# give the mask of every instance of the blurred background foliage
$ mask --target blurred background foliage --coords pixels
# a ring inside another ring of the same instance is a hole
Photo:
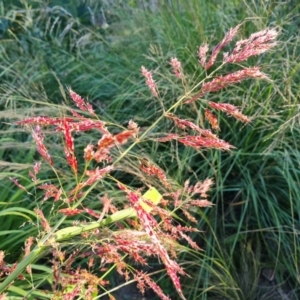
[[[247,115],[255,117],[250,125],[245,126],[226,116],[220,115],[221,138],[238,148],[231,153],[223,153],[212,150],[197,151],[175,145],[157,145],[150,140],[133,149],[139,156],[142,152],[162,167],[173,181],[181,185],[190,177],[191,183],[211,176],[215,184],[210,197],[215,204],[214,208],[199,212],[198,228],[203,231],[193,237],[203,248],[203,253],[186,252],[178,258],[192,278],[183,278],[184,293],[188,299],[300,299],[299,277],[300,181],[299,123],[300,41],[299,36],[300,5],[297,0],[278,1],[248,0],[210,0],[120,1],[115,0],[15,1],[0,1],[0,140],[1,193],[0,208],[0,250],[5,250],[8,261],[13,262],[20,257],[26,237],[36,234],[38,230],[34,225],[33,208],[41,205],[41,194],[37,190],[34,198],[13,186],[8,177],[17,177],[29,190],[33,184],[28,178],[29,167],[38,158],[31,138],[27,131],[17,126],[12,122],[33,115],[62,115],[72,104],[65,91],[68,86],[93,104],[100,119],[125,126],[131,118],[145,129],[161,114],[161,105],[150,94],[140,73],[141,65],[153,70],[165,107],[169,107],[186,90],[172,74],[169,63],[170,58],[175,56],[182,62],[187,84],[190,88],[205,76],[198,62],[197,49],[204,41],[215,46],[229,29],[244,21],[238,38],[245,38],[254,32],[269,27],[276,27],[280,32],[280,40],[276,50],[250,60],[242,65],[249,66],[259,64],[273,82],[247,81],[218,93],[205,96],[209,100],[234,104],[241,107]],[[180,108],[176,113],[183,118],[199,122],[203,127],[203,107],[198,104]],[[127,172],[126,179],[135,185],[134,176],[139,163],[129,156],[119,169]],[[61,150],[56,136],[50,135],[47,141],[60,160]],[[96,189],[95,194],[107,191],[118,201],[118,192],[108,183]],[[81,148],[86,144],[99,138],[94,132],[77,138]],[[165,277],[156,278],[173,300],[177,298]],[[70,184],[71,171],[62,167],[61,172],[63,184]],[[169,132],[172,125],[168,122],[161,122],[155,132]],[[46,168],[40,178],[56,180]],[[45,203],[42,208],[50,214],[52,203]],[[29,285],[22,283],[22,290],[30,290]],[[234,70],[236,66],[228,66],[223,72]],[[98,201],[91,201],[91,207],[97,207]],[[55,223],[55,216],[50,220]]]

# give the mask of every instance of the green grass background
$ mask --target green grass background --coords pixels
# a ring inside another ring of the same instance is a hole
[[[0,1],[0,115],[1,121],[0,142],[0,228],[0,250],[4,250],[10,263],[21,258],[25,237],[37,235],[38,229],[30,224],[35,221],[33,210],[40,203],[42,196],[37,190],[34,198],[17,189],[7,177],[16,177],[27,188],[33,187],[28,177],[29,166],[38,159],[30,134],[12,122],[33,115],[60,115],[71,103],[65,93],[67,85],[94,104],[100,119],[123,125],[132,119],[146,129],[155,119],[161,107],[151,96],[140,73],[140,66],[155,70],[155,77],[166,108],[184,91],[180,83],[172,76],[168,61],[175,56],[181,61],[190,87],[203,77],[197,56],[197,49],[204,41],[214,46],[230,28],[244,21],[239,37],[244,38],[269,26],[280,29],[279,43],[275,50],[245,62],[247,67],[258,63],[273,82],[247,81],[216,94],[209,95],[211,100],[229,103],[242,107],[247,115],[255,117],[248,127],[220,114],[221,137],[238,148],[230,153],[213,150],[195,151],[188,148],[157,146],[149,142],[136,149],[137,153],[144,153],[155,160],[175,182],[182,184],[189,178],[195,181],[211,177],[216,181],[210,197],[216,207],[199,212],[197,228],[204,231],[194,237],[205,250],[201,253],[187,252],[178,258],[192,278],[182,278],[184,293],[188,299],[273,299],[278,293],[296,299],[300,298],[299,275],[300,184],[299,119],[300,48],[299,44],[300,4],[294,0],[283,1],[236,0],[218,1],[199,0],[183,1],[179,0],[159,1],[159,5],[150,8],[149,1],[81,1],[75,1]],[[267,269],[273,270],[277,294],[260,286],[261,273]],[[202,109],[195,106],[180,109],[180,117],[201,121]],[[167,278],[156,278],[172,299],[177,299]],[[16,283],[14,293],[18,296],[32,288],[29,283]],[[55,136],[50,136],[47,141],[57,152],[61,151]],[[49,271],[45,266],[31,282],[38,283]],[[77,138],[83,146],[96,136],[86,134]],[[61,174],[63,182],[67,185],[71,170],[65,169]],[[163,132],[170,131],[170,123],[162,123],[157,130]],[[39,178],[55,180],[45,168]],[[89,6],[95,17],[94,25],[85,9]],[[106,15],[107,29],[101,20],[101,7]],[[125,171],[132,163],[129,158],[122,164]],[[109,183],[98,190],[112,188]]]

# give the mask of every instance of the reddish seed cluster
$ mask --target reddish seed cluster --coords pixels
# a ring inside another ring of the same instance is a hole
[[[154,97],[158,97],[158,94],[156,84],[152,77],[152,73],[149,71],[143,66],[141,67],[141,71],[146,80],[146,83],[152,93],[152,94]]]
[[[152,280],[150,276],[143,272],[137,271],[134,277],[138,284],[137,285],[141,292],[144,293],[146,287],[150,287],[162,300],[172,300],[167,296],[165,295],[160,287]]]
[[[183,192],[187,192],[186,193],[191,195],[192,196],[199,195],[203,198],[207,198],[208,196],[207,194],[208,192],[211,188],[213,184],[213,182],[211,178],[207,179],[202,182],[201,181],[197,182],[196,183],[195,185],[191,185],[189,180],[188,180],[185,182]]]
[[[78,165],[75,150],[73,132],[82,132],[87,130],[96,129],[103,133],[102,139],[100,137],[96,150],[94,145],[90,144],[84,149],[84,158],[89,163],[93,158],[97,163],[113,161],[109,154],[111,149],[115,146],[122,145],[128,142],[129,138],[135,138],[139,130],[138,125],[131,120],[128,125],[128,129],[115,135],[111,134],[105,126],[105,123],[99,120],[94,120],[84,117],[73,111],[74,117],[51,118],[49,117],[33,117],[17,123],[27,125],[36,125],[36,128],[33,132],[33,136],[36,142],[37,149],[46,162],[47,162],[53,167],[54,163],[44,143],[44,137],[40,126],[54,126],[54,131],[63,133],[65,144],[64,151],[67,162],[76,175],[78,172]],[[86,170],[85,175],[89,177],[86,181],[79,182],[69,195],[69,202],[74,201],[75,197],[71,198],[71,195],[78,195],[79,191],[83,188],[91,185],[95,182],[101,179],[108,173],[113,170],[113,166],[107,166],[101,169],[98,167],[93,170]],[[53,185],[40,185],[39,189],[45,189],[45,200],[52,198],[56,201],[60,200],[62,193],[62,189],[58,188]],[[78,107],[83,110],[93,113],[91,106],[85,103],[83,98],[70,90],[70,95]],[[36,175],[40,165],[35,165],[34,173],[30,172],[30,176],[37,182]],[[19,184],[16,179],[12,179],[16,185],[25,190],[25,188]],[[65,212],[70,214],[70,211]]]
[[[0,278],[1,278],[10,274],[16,269],[17,265],[17,263],[16,263],[12,265],[6,264],[4,260],[5,256],[5,255],[4,251],[0,251]],[[25,280],[25,277],[21,274],[16,277],[20,280]],[[2,298],[5,299],[7,298]]]
[[[251,119],[245,115],[241,113],[239,109],[233,105],[225,103],[221,103],[209,102],[208,105],[213,108],[217,110],[222,111],[235,118],[245,123],[250,123],[251,121]]]
[[[198,182],[194,185],[190,185],[190,181],[186,181],[183,189],[180,189],[175,192],[164,194],[165,197],[172,199],[175,208],[180,208],[182,212],[188,220],[195,224],[199,221],[195,218],[190,211],[192,211],[196,208],[212,207],[213,203],[207,200],[208,196],[207,193],[210,189],[213,183],[212,179],[207,179],[202,182]],[[194,228],[185,227],[177,226],[176,228],[172,227],[173,235],[176,231],[177,236],[182,238],[186,240],[194,249],[198,249],[198,246],[190,241],[188,236],[183,236],[182,233],[187,232],[191,232],[195,230]]]
[[[85,173],[89,178],[86,182],[85,184],[88,186],[92,185],[94,182],[98,181],[103,178],[104,178],[105,175],[111,172],[114,168],[113,166],[107,166],[101,169],[98,166],[96,169],[92,170],[87,170]]]
[[[132,206],[136,211],[140,223],[152,242],[153,246],[156,251],[156,255],[158,255],[165,266],[168,274],[172,280],[177,291],[182,297],[182,299],[185,299],[182,293],[179,278],[177,274],[185,274],[182,268],[178,265],[176,261],[172,260],[169,256],[167,251],[161,242],[157,233],[155,229],[158,227],[158,223],[150,213],[146,212],[143,208],[139,203],[140,195],[137,194],[125,188],[124,186],[120,185],[119,187],[126,192],[128,199]]]
[[[220,43],[216,45],[212,51],[211,57],[210,58],[207,64],[204,65],[206,70],[207,70],[214,65],[215,62],[218,55],[223,48],[230,42],[231,42],[238,32],[239,28],[242,25],[240,24],[235,27],[236,28],[231,29],[228,31],[223,39]],[[200,55],[200,62],[202,58]],[[204,47],[206,50],[205,45],[201,47]],[[202,52],[204,52],[203,50],[202,48]],[[200,50],[199,51],[200,53]]]
[[[22,185],[19,183],[18,179],[17,179],[10,177],[8,178],[19,188],[26,192],[27,192],[26,188]]]
[[[48,200],[50,198],[54,198],[54,202],[61,200],[61,196],[63,191],[62,190],[61,188],[57,188],[55,185],[51,184],[42,184],[37,187],[45,191],[44,196],[44,201]]]
[[[71,207],[67,208],[59,209],[58,212],[66,216],[72,216],[84,213],[86,213],[94,218],[96,218],[98,222],[103,219],[105,215],[109,212],[109,210],[113,209],[113,207],[111,204],[111,199],[108,199],[107,195],[105,194],[104,196],[100,198],[100,201],[102,204],[103,205],[102,210],[100,214],[93,210],[88,208],[82,207],[82,209],[72,208]],[[68,202],[72,202],[74,200],[70,200],[70,197],[69,199],[70,201]],[[75,193],[74,189],[71,193]]]
[[[75,155],[74,143],[74,139],[71,134],[70,128],[67,122],[64,121],[63,124],[63,128],[64,128],[63,132],[65,137],[65,145],[64,150],[67,161],[69,165],[75,174],[77,174],[78,168],[77,163],[77,159]]]
[[[76,133],[88,131],[93,130],[98,130],[102,133],[104,134],[108,133],[108,131],[105,126],[105,122],[98,120],[92,120],[88,119],[78,120],[73,119],[73,121],[69,123],[70,130],[76,132]],[[61,129],[57,128],[57,132],[58,131]]]
[[[175,134],[171,134],[157,139],[157,141],[161,142],[165,142],[173,140],[177,140],[178,141],[186,146],[189,146],[196,149],[216,149],[228,151],[235,147],[233,146],[221,139],[215,138],[208,138],[204,136],[198,136],[186,135],[182,137],[182,136]]]
[[[213,92],[218,91],[228,86],[242,81],[249,78],[264,79],[268,80],[269,78],[267,75],[262,72],[261,72],[259,67],[252,67],[250,68],[245,68],[239,71],[234,72],[223,76],[219,76],[213,79],[212,81],[204,83],[202,87],[200,97],[204,95],[209,92]]]
[[[192,136],[188,135],[182,138],[181,137],[177,138],[178,141],[187,146],[188,146],[192,147],[196,149],[205,148],[209,149],[213,148],[216,149],[229,151],[230,149],[234,148],[236,148],[223,140],[219,139],[213,139],[205,137],[199,136]]]
[[[45,232],[49,233],[51,231],[51,227],[48,221],[45,217],[43,213],[40,209],[36,208],[34,210],[36,214],[39,218],[41,222],[41,224],[43,228],[45,231]]]
[[[191,129],[200,133],[200,134],[202,133],[202,129],[198,126],[196,125],[192,122],[187,120],[181,119],[175,115],[171,113],[168,113],[164,115],[173,121],[177,127],[184,130],[189,129]]]
[[[53,165],[53,161],[47,149],[44,144],[44,135],[42,134],[40,126],[36,126],[36,127],[32,132],[32,136],[36,142],[37,150],[47,163],[48,162],[52,167]]]
[[[54,118],[37,117],[33,118],[29,118],[22,122],[17,122],[20,124],[38,124],[33,131],[32,135],[36,143],[38,151],[47,163],[54,167],[54,163],[44,143],[44,136],[41,130],[40,125],[47,126],[54,125],[56,131],[62,131],[64,135],[65,145],[64,150],[67,161],[70,167],[71,167],[75,174],[78,172],[77,159],[75,155],[74,140],[72,136],[72,131],[84,131],[94,129],[98,129],[103,132],[107,133],[107,130],[104,130],[104,123],[100,121],[82,120],[79,122],[72,118]]]
[[[204,69],[206,65],[207,53],[209,49],[209,47],[207,43],[206,43],[201,46],[200,46],[198,51],[199,61],[203,68],[204,66]]]
[[[170,183],[167,182],[167,180],[166,176],[163,171],[159,168],[150,163],[148,160],[143,159],[141,160],[140,161],[140,167],[143,172],[151,176],[157,176],[162,183],[163,183],[165,187],[169,188],[171,187]]]
[[[92,107],[89,103],[86,103],[84,99],[80,96],[70,89],[69,88],[69,93],[72,99],[76,105],[78,107],[83,111],[88,111],[91,115],[95,115],[94,111]]]
[[[108,281],[103,280],[98,277],[87,270],[79,267],[75,270],[71,270],[70,266],[74,261],[76,257],[75,255],[69,257],[66,263],[66,266],[58,259],[57,254],[53,252],[54,259],[52,261],[52,268],[54,280],[51,288],[55,291],[53,299],[60,299],[73,300],[79,297],[89,300],[94,299],[94,295],[98,292],[98,286],[101,287],[108,285]],[[77,250],[74,254],[78,254]]]
[[[245,61],[250,57],[258,55],[270,50],[272,48],[277,45],[276,40],[278,33],[275,29],[268,29],[253,34],[247,39],[239,41],[236,43],[235,47],[231,53],[224,53],[223,63],[235,63]],[[185,101],[185,103],[192,103],[209,92],[216,92],[228,86],[249,78],[264,79],[269,79],[266,74],[260,72],[258,67],[252,67],[250,68],[245,68],[239,71],[223,76],[218,76],[211,81],[203,84],[200,92],[191,98]],[[212,67],[215,63],[217,56],[220,52],[237,34],[241,24],[239,24],[234,28],[229,30],[221,42],[215,46],[208,62],[206,63],[206,57],[208,50],[208,45],[204,44],[200,47],[198,52],[200,64],[207,70]]]
[[[212,80],[203,84],[201,89],[200,92],[191,98],[185,101],[186,105],[195,101],[199,98],[210,92],[216,92],[229,86],[230,85],[238,83],[248,78],[261,79],[269,80],[268,76],[262,72],[261,72],[259,67],[252,67],[250,68],[245,68],[241,70],[222,76],[218,76],[216,77]]]
[[[172,58],[171,61],[171,66],[173,67],[173,71],[176,77],[181,78],[182,76],[182,71],[181,64],[177,58],[175,57],[176,58]]]
[[[145,252],[149,251],[148,246],[151,240],[152,244],[151,249],[155,251],[155,254],[159,256],[161,260],[165,265],[168,274],[172,280],[177,291],[183,300],[185,299],[182,293],[179,278],[177,274],[185,274],[179,265],[173,260],[169,256],[166,250],[167,249],[175,255],[173,244],[177,240],[184,239],[196,250],[200,250],[199,246],[194,242],[190,238],[185,232],[194,232],[198,230],[192,228],[172,225],[172,217],[168,214],[163,214],[162,220],[163,228],[159,228],[157,223],[150,214],[143,209],[139,204],[140,195],[128,190],[123,186],[119,187],[126,192],[128,199],[136,210],[138,215],[138,219],[143,229],[148,236],[148,239],[142,238],[143,234],[140,229],[138,233],[139,237],[133,237],[134,232],[127,231],[118,234],[118,245],[123,245],[123,250],[129,251],[128,247],[128,243],[124,243],[124,239],[137,242],[135,243],[136,251],[143,249]],[[193,194],[191,195],[200,194],[206,197],[207,191],[210,187],[213,181],[209,180],[202,183],[198,183],[193,187],[189,187],[189,189]],[[196,207],[208,207],[212,205],[212,203],[205,199],[195,200],[189,205],[190,201],[184,204],[178,201],[177,203],[181,205],[183,211],[193,206]],[[160,291],[156,291],[160,297],[165,297]],[[140,282],[141,286],[143,291],[143,283]],[[144,247],[146,242],[147,250]],[[179,190],[178,198],[181,192]],[[186,193],[186,191],[182,191],[182,193]],[[151,286],[148,281],[148,286]]]
[[[33,169],[33,173],[31,170],[29,173],[29,175],[32,179],[34,183],[38,183],[38,179],[37,176],[41,168],[41,162],[37,162],[37,164],[36,162]]]
[[[128,142],[129,138],[135,138],[139,130],[137,124],[131,120],[129,123],[128,129],[115,135],[108,133],[104,134],[100,140],[99,138],[97,145],[97,149],[91,144],[87,145],[84,151],[84,156],[87,162],[93,159],[99,163],[100,162],[105,161],[110,162],[112,159],[109,154],[110,153],[110,149],[117,145],[122,145]]]
[[[275,29],[268,29],[252,34],[248,39],[242,40],[237,42],[236,45],[231,54],[225,52],[223,60],[226,63],[236,63],[241,62],[246,60],[250,57],[259,55],[268,51],[272,48],[278,44],[275,41],[277,37],[278,33]]]
[[[72,216],[77,215],[83,212],[83,210],[74,208],[66,208],[62,209],[59,209],[58,212],[64,215],[68,216]]]
[[[208,121],[213,129],[217,131],[221,130],[220,129],[218,122],[218,120],[216,116],[210,111],[212,110],[206,109],[205,112],[205,117]]]
[[[190,121],[183,119],[181,119],[175,115],[170,113],[167,113],[165,116],[173,121],[176,126],[181,129],[184,130],[190,129],[195,131],[199,133],[201,136],[212,139],[217,139],[218,137],[209,130],[200,128],[199,126]],[[176,134],[169,134],[167,139],[165,141],[173,139],[178,139]],[[160,138],[159,141],[164,141],[164,138]]]

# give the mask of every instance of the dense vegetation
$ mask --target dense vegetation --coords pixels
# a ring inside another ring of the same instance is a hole
[[[1,1],[0,56],[1,153],[0,247],[5,253],[5,262],[11,264],[22,259],[25,240],[31,236],[37,237],[41,230],[38,226],[34,208],[41,207],[50,224],[55,224],[58,219],[51,199],[43,203],[43,190],[35,190],[28,173],[35,161],[40,160],[29,132],[14,123],[29,116],[61,116],[73,105],[67,93],[68,86],[90,102],[101,120],[124,127],[131,119],[145,131],[155,120],[162,106],[151,95],[140,71],[142,65],[152,70],[166,108],[184,92],[181,82],[173,77],[169,62],[175,55],[181,62],[187,79],[186,86],[190,87],[203,77],[196,52],[203,41],[215,46],[229,29],[244,21],[237,39],[245,38],[254,32],[273,26],[280,31],[279,42],[275,50],[248,60],[243,66],[260,65],[263,72],[268,74],[272,81],[247,80],[209,96],[210,101],[229,103],[242,108],[246,115],[253,117],[252,123],[246,125],[220,113],[220,137],[236,147],[230,153],[212,149],[200,151],[174,144],[170,149],[164,144],[156,145],[151,139],[134,149],[134,155],[129,156],[115,177],[133,187],[140,188],[136,175],[139,167],[136,157],[146,156],[160,166],[175,183],[181,187],[188,178],[192,183],[210,177],[215,183],[210,192],[210,200],[215,207],[197,210],[197,228],[202,232],[191,235],[204,251],[182,251],[177,260],[191,277],[181,277],[183,293],[187,299],[300,299],[299,271],[300,189],[299,108],[300,4],[296,1],[259,1],[233,0],[215,1],[201,0],[183,1],[177,0],[153,1],[14,1]],[[28,299],[49,299],[40,290],[50,290],[52,272],[49,252],[33,264],[34,277],[27,276],[25,281],[16,280],[9,288],[8,299],[21,299],[28,294]],[[159,264],[153,260],[150,264],[150,272],[156,272],[153,278],[173,300],[179,297]],[[97,209],[99,200],[92,197],[108,190],[116,203],[126,200],[112,182],[97,186],[90,198],[90,208]],[[177,107],[181,117],[205,125],[203,108],[193,105]],[[55,153],[56,160],[62,160],[60,140],[53,134],[44,141]],[[61,163],[60,183],[65,186],[71,185],[72,171]],[[95,132],[77,136],[78,151],[82,150],[95,136]],[[39,174],[39,180],[55,183],[57,179],[49,168],[44,167]],[[122,283],[113,270],[107,277],[113,289]],[[161,122],[153,134],[170,132],[170,122]],[[30,193],[17,188],[9,177],[16,178]],[[221,72],[234,72],[237,66],[231,65]],[[125,299],[126,292],[118,292],[115,299]],[[68,246],[72,249],[78,247],[74,239]],[[83,259],[78,265],[88,263]],[[73,223],[65,220],[65,226]],[[127,171],[125,178],[121,171]]]

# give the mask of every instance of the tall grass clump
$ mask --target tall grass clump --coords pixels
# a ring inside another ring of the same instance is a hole
[[[142,65],[141,73],[152,96],[152,105],[156,106],[155,114],[142,126],[135,120],[139,117],[129,118],[127,125],[104,120],[91,104],[70,88],[67,93],[77,109],[66,107],[60,111],[60,116],[46,115],[29,116],[15,124],[30,127],[37,151],[44,162],[36,162],[29,174],[32,184],[25,186],[12,176],[11,180],[34,204],[34,217],[27,216],[26,228],[34,228],[33,234],[25,240],[23,258],[12,263],[5,262],[6,252],[0,251],[1,284],[0,291],[4,300],[6,296],[38,297],[42,299],[96,299],[108,294],[111,298],[110,276],[114,269],[128,282],[133,279],[142,293],[150,288],[162,299],[171,299],[145,267],[154,260],[160,261],[163,267],[158,270],[167,274],[175,289],[178,297],[186,300],[181,281],[183,276],[189,276],[187,270],[195,264],[181,261],[182,254],[204,257],[201,250],[211,240],[200,238],[199,214],[206,223],[206,215],[200,211],[215,204],[207,198],[214,181],[205,175],[203,181],[191,176],[179,183],[166,163],[161,167],[153,152],[162,149],[167,153],[176,150],[179,165],[184,148],[189,149],[191,156],[207,150],[226,156],[237,147],[218,136],[222,126],[217,115],[222,114],[243,124],[251,124],[251,117],[246,115],[242,109],[231,103],[218,101],[212,96],[226,88],[233,88],[245,80],[272,80],[257,66],[242,66],[244,62],[268,51],[275,46],[278,33],[277,28],[269,28],[253,33],[249,37],[233,43],[244,24],[240,24],[228,31],[220,42],[212,48],[205,42],[198,48],[199,80],[193,81],[186,73],[178,57],[170,57],[169,68],[172,72],[165,78],[183,87],[184,92],[178,97],[165,100],[167,89],[157,84],[155,78],[157,74]],[[180,115],[184,110],[192,112],[200,111],[201,122],[195,122],[196,115],[184,118]],[[225,276],[227,271],[219,264],[220,272],[216,276]],[[85,138],[86,131],[94,133]],[[183,167],[190,169],[186,161]],[[41,173],[41,168],[46,168],[46,172]],[[218,63],[222,51],[223,59]],[[42,261],[46,261],[46,266],[42,266]]]

